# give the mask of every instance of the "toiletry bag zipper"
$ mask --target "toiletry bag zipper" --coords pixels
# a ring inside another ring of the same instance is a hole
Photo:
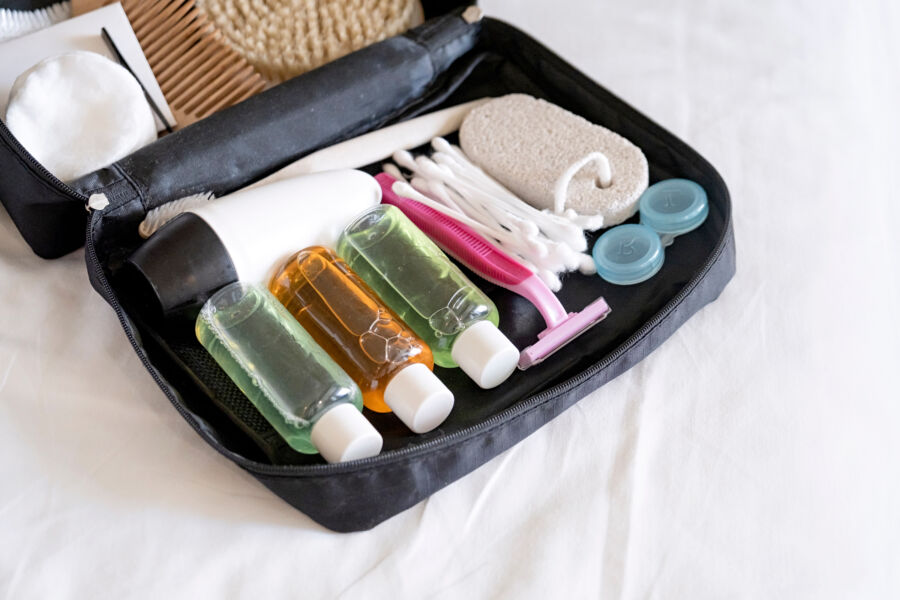
[[[75,201],[79,201],[83,203],[88,213],[91,209],[88,206],[88,198],[76,190],[70,187],[50,173],[45,167],[32,156],[10,132],[3,121],[0,121],[0,139],[13,148],[18,159],[25,163],[29,169],[35,173],[41,179],[43,183],[49,186],[58,192],[66,195],[70,197]]]
[[[222,433],[203,421],[204,415],[190,412],[193,406],[181,398],[186,391],[167,382],[168,370],[153,363],[136,324],[132,322],[113,290],[97,251],[107,257],[107,239],[98,226],[115,231],[120,215],[147,208],[144,197],[109,195],[110,206],[103,210],[92,210],[88,204],[89,187],[82,193],[56,179],[32,158],[0,123],[0,140],[15,151],[16,158],[49,190],[78,204],[79,215],[88,217],[85,232],[85,258],[92,285],[112,307],[139,359],[177,411],[205,441],[297,508],[333,530],[352,531],[369,528],[441,488],[511,446],[588,393],[636,363],[702,305],[714,299],[734,271],[734,251],[730,202],[724,184],[712,168],[685,144],[611,94],[525,34],[497,21],[491,23],[495,35],[504,43],[511,42],[511,52],[524,52],[535,56],[519,65],[526,76],[542,82],[542,71],[550,74],[541,84],[591,111],[597,105],[599,116],[641,133],[647,144],[665,147],[668,152],[688,155],[689,169],[713,178],[706,182],[721,190],[716,200],[720,208],[718,238],[709,237],[708,252],[679,290],[626,337],[591,363],[578,363],[580,371],[563,371],[569,377],[537,393],[523,393],[507,405],[473,424],[463,423],[459,429],[388,451],[376,457],[343,464],[276,465],[258,462],[231,449],[230,440],[217,437]],[[422,476],[437,460],[454,461],[448,468],[436,469],[434,479],[398,483],[397,497],[372,498],[371,480],[397,481],[396,476]],[[328,507],[328,499],[351,490],[365,491],[367,498],[356,498],[345,507]],[[128,179],[129,174],[115,166],[111,175]],[[448,83],[427,93],[447,94]],[[382,505],[370,509],[362,504]],[[343,509],[353,513],[344,517]],[[354,486],[362,480],[363,488]]]
[[[610,354],[587,370],[541,393],[523,400],[479,424],[421,444],[395,450],[351,463],[340,463],[297,466],[293,465],[266,465],[231,454],[212,440],[208,440],[215,449],[250,472],[268,475],[288,476],[319,475],[375,467],[396,460],[426,454],[437,449],[452,445],[509,420],[575,388],[599,375],[654,329],[690,294],[705,277],[712,266],[722,258],[723,252],[733,232],[729,225],[723,232],[713,252],[690,282],[642,327]],[[137,339],[121,305],[114,294],[96,254],[93,241],[94,218],[89,220],[86,235],[86,249],[87,267],[101,287],[103,297],[113,309],[130,343],[144,366],[174,407],[200,436],[207,437],[192,415],[180,406],[175,396],[153,366]],[[725,217],[730,221],[730,204]]]

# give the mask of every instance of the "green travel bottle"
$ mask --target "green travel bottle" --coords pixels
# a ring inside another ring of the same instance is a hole
[[[383,445],[381,436],[361,413],[362,397],[360,389],[271,294],[260,286],[236,282],[226,286],[210,297],[201,310],[196,322],[196,335],[200,342],[238,387],[293,449],[303,453],[319,453],[329,462],[348,461],[377,455]]]
[[[383,204],[367,209],[345,228],[338,242],[338,253],[350,266],[431,348],[436,364],[443,367],[459,367],[482,388],[489,389],[502,383],[516,368],[520,352],[497,328],[499,317],[495,304],[464,275],[437,246],[396,207]]]

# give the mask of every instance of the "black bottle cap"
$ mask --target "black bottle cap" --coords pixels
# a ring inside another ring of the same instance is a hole
[[[133,306],[153,322],[188,319],[193,320],[206,300],[221,287],[239,280],[234,265],[224,245],[214,230],[198,215],[188,212],[177,216],[158,230],[125,261],[118,279],[119,284]]]

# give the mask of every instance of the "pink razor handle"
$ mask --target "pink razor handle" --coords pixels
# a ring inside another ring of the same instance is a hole
[[[604,299],[600,298],[579,313],[567,313],[553,292],[532,272],[470,228],[441,212],[414,200],[402,197],[393,192],[392,187],[396,179],[385,173],[375,176],[382,189],[382,202],[396,206],[417,226],[446,252],[486,280],[520,295],[530,301],[538,310],[548,327],[538,335],[539,342],[524,349],[520,355],[519,368],[526,369],[540,362],[606,316],[610,310]]]

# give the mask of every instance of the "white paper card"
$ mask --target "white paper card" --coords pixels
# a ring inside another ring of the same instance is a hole
[[[16,78],[22,73],[45,58],[76,50],[96,52],[119,64],[100,36],[102,26],[106,28],[121,54],[169,122],[174,125],[175,120],[143,53],[137,39],[120,3],[115,3],[32,33],[0,43],[0,115],[5,115],[10,90]],[[156,118],[158,132],[164,129],[163,124]]]

